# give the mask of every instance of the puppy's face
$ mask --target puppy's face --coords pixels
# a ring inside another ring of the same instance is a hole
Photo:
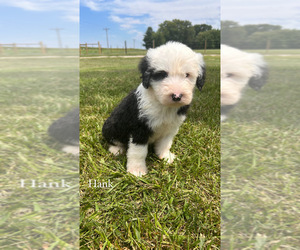
[[[242,91],[247,84],[251,87],[257,90],[265,83],[266,77],[266,65],[261,55],[252,53],[247,53],[231,47],[222,44],[221,49],[221,106],[231,106],[236,104],[241,99]]]
[[[194,87],[196,86],[201,90],[204,83],[205,73],[204,63],[202,55],[196,53],[186,46],[180,43],[174,42],[170,42],[165,45],[163,45],[155,49],[150,49],[145,57],[141,62],[139,67],[142,74],[143,81],[143,85],[162,105],[178,107],[190,104],[192,100]]]

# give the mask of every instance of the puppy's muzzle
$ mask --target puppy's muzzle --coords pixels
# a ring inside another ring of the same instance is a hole
[[[178,102],[182,100],[181,99],[183,95],[181,94],[172,94],[172,99],[174,102]]]

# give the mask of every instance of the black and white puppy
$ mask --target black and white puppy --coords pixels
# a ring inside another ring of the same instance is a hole
[[[142,83],[126,97],[121,102],[108,119],[104,123],[102,131],[104,137],[109,143],[109,151],[116,155],[124,152],[127,148],[127,171],[137,176],[141,176],[147,173],[147,169],[145,160],[148,152],[148,145],[153,143],[155,152],[160,159],[165,159],[168,163],[172,163],[175,157],[170,151],[173,139],[186,117],[186,114],[192,101],[194,88],[196,86],[200,91],[204,84],[205,74],[205,67],[202,55],[194,52],[187,46],[177,42],[170,42],[157,48],[148,50],[147,54],[140,62],[139,69],[142,75]]]
[[[67,113],[66,115],[53,122],[49,127],[48,130],[48,134],[57,141],[61,143],[63,146],[62,150],[67,153],[69,153],[75,155],[79,155],[79,108],[76,108]]]
[[[256,90],[258,90],[266,83],[268,72],[266,63],[261,55],[256,53],[248,53],[232,47],[225,45],[221,45],[221,121],[224,121],[227,117],[228,112],[238,103],[242,96],[243,91],[247,85]]]

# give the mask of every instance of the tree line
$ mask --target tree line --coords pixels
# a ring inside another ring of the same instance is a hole
[[[296,30],[284,29],[279,25],[262,24],[252,25],[246,25],[240,26],[237,22],[231,21],[221,21],[221,30],[222,44],[225,44],[242,49],[300,49],[300,30]]]
[[[159,46],[169,41],[177,41],[187,45],[188,46],[193,49],[220,49],[220,30],[214,29],[211,25],[203,24],[198,24],[194,25],[189,21],[175,19],[171,21],[165,21],[159,25],[158,29],[155,33],[152,27],[148,27],[143,40],[143,46],[147,49]]]

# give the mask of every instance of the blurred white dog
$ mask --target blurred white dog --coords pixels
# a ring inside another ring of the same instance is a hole
[[[142,75],[142,83],[124,99],[105,122],[102,131],[104,138],[109,142],[109,151],[115,154],[122,153],[127,149],[127,171],[137,176],[141,176],[147,173],[147,169],[145,160],[148,152],[148,144],[154,144],[154,150],[160,159],[165,159],[168,163],[172,163],[175,157],[170,151],[173,139],[186,117],[186,114],[191,103],[195,86],[201,90],[204,83],[205,73],[205,67],[202,55],[196,53],[185,45],[177,42],[170,42],[157,48],[148,50],[147,54],[142,60],[139,66],[140,71]]]
[[[228,111],[232,109],[239,101],[242,96],[242,93],[247,84],[254,89],[258,90],[265,84],[267,77],[267,66],[263,58],[260,54],[252,53],[248,53],[226,45],[221,45],[221,121],[224,121],[227,117]]]

